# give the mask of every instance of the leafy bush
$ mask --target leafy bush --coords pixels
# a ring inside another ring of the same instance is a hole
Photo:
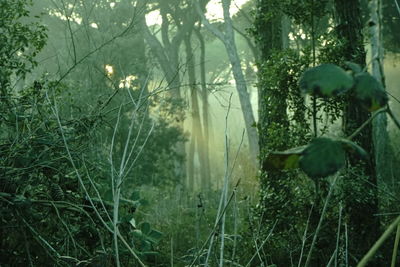
[[[0,51],[0,167],[0,211],[2,223],[0,247],[1,265],[10,266],[46,266],[79,264],[109,266],[114,264],[117,251],[122,265],[131,266],[142,260],[153,262],[156,256],[156,246],[163,235],[138,215],[138,210],[147,203],[138,193],[138,184],[148,183],[156,185],[180,182],[179,176],[175,175],[171,166],[182,160],[182,156],[175,152],[176,143],[184,140],[182,133],[164,117],[152,117],[145,109],[137,110],[138,118],[145,118],[145,124],[132,118],[133,109],[129,104],[123,112],[101,112],[105,106],[102,102],[91,111],[71,114],[68,110],[75,89],[60,80],[53,81],[44,76],[25,86],[20,81],[28,82],[24,78],[37,64],[34,57],[46,43],[46,29],[37,22],[24,22],[29,15],[29,1],[1,1],[0,40],[2,44]],[[126,174],[126,184],[118,204],[114,198],[109,171],[121,159],[116,156],[111,163],[108,157],[110,149],[117,156],[123,150],[130,124],[138,145],[134,147],[133,156],[143,159],[129,161],[132,168]],[[120,135],[114,146],[99,142],[101,136],[112,133],[115,129]],[[112,126],[107,127],[109,120],[119,115],[125,127]],[[119,211],[118,221],[113,221],[115,209]],[[121,244],[115,249],[115,235]],[[150,127],[154,129],[152,135],[148,135]]]

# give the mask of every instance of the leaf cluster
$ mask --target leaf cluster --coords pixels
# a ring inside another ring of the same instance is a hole
[[[353,76],[334,64],[324,64],[311,68],[304,72],[300,79],[299,84],[302,92],[325,98],[332,97],[349,92],[369,111],[374,111],[383,107],[387,104],[388,98],[381,84],[372,76],[365,72],[360,72],[361,68],[357,65],[353,63],[347,63],[354,71],[360,71]],[[281,152],[271,152],[264,163],[266,169],[276,168],[279,169],[287,169],[300,167],[309,177],[314,178],[326,177],[335,173],[345,165],[345,150],[349,148],[352,153],[354,151],[366,159],[366,152],[354,143],[348,140],[335,140],[331,138],[322,137],[313,139],[309,145],[302,147]]]

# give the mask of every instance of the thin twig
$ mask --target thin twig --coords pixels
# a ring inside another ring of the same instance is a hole
[[[400,130],[400,122],[395,116],[389,107],[388,105],[387,112],[393,121],[395,125],[396,125],[399,130]]]
[[[261,244],[257,249],[255,253],[254,253],[249,261],[245,266],[246,267],[250,266],[251,263],[254,259],[259,253],[259,252],[263,247],[266,243],[272,234],[275,227],[278,221],[276,220],[269,233],[266,238],[265,238]]]
[[[345,227],[345,266],[348,267],[348,229],[346,221],[344,225]]]
[[[400,8],[398,3],[397,0],[394,0],[397,10],[400,16]]]
[[[57,250],[52,247],[49,242],[44,239],[27,221],[22,217],[21,218],[24,223],[35,236],[36,237],[47,247],[58,257],[56,258],[60,258],[60,254],[57,251]]]
[[[230,109],[232,94],[232,92],[229,99],[229,106],[225,119],[225,151],[224,155],[225,161],[225,167],[224,182],[223,189],[221,193],[222,206],[226,205],[228,191],[229,177],[229,148],[228,127],[228,121]],[[220,235],[221,239],[220,252],[220,258],[219,267],[223,267],[224,261],[224,256],[225,226],[225,222],[226,214],[224,214],[221,221],[221,226]]]
[[[200,257],[201,253],[207,244],[214,235],[217,227],[222,218],[222,216],[226,211],[238,187],[240,183],[241,179],[239,178],[234,188],[226,205],[222,211],[218,219],[217,218],[217,222],[214,226],[212,230],[206,240],[198,251],[197,255],[189,266],[190,267],[194,266],[194,265],[199,257]]]
[[[400,216],[398,216],[389,226],[386,230],[381,236],[370,249],[367,253],[358,264],[357,267],[362,267],[366,266],[369,260],[374,256],[376,252],[379,248],[390,235],[400,224]]]
[[[224,166],[225,164],[224,173],[224,182],[217,213],[216,221],[214,226],[216,227],[220,221],[222,222],[221,231],[220,235],[222,236],[221,242],[220,255],[220,266],[221,264],[221,260],[223,265],[223,258],[224,236],[224,232],[225,214],[222,214],[222,218],[221,215],[222,208],[226,206],[227,191],[228,185],[228,179],[229,157],[229,147],[228,132],[227,134],[228,128],[228,121],[229,115],[231,108],[231,104],[232,94],[231,92],[229,99],[229,103],[225,118],[224,146]],[[205,261],[205,266],[208,266],[208,262],[210,257],[214,241],[214,235],[210,242]],[[218,218],[221,217],[221,220]]]
[[[85,160],[83,158],[82,163],[83,161],[83,165],[86,171],[86,174],[90,183],[98,198],[100,203],[110,222],[112,222],[112,220],[109,214],[107,209],[106,208],[103,200],[101,196],[99,191],[98,190],[91,177],[90,176]]]
[[[393,248],[392,259],[391,267],[395,267],[396,261],[398,250],[399,241],[400,237],[400,224],[398,224],[397,229],[395,240]]]
[[[236,254],[237,241],[238,229],[238,212],[237,199],[237,195],[235,192],[234,199],[234,206],[233,210],[234,212],[234,231],[233,250],[232,254],[231,267],[234,262]]]
[[[133,26],[134,20],[132,19],[131,23],[128,25],[126,29],[119,34],[115,36],[114,36],[110,39],[102,44],[100,46],[89,52],[84,56],[73,64],[57,81],[55,85],[56,88],[66,76],[68,76],[71,71],[75,69],[78,65],[84,61],[92,55],[100,50],[104,47],[108,45],[118,38],[126,34],[132,27]]]
[[[106,228],[108,230],[112,232],[112,231],[99,213],[90,196],[88,191],[78,170],[74,161],[67,142],[58,112],[56,102],[54,97],[54,106],[51,106],[52,111],[56,118],[61,134],[67,154],[78,180],[83,189],[85,194],[94,210],[96,214]],[[46,97],[49,103],[52,104],[48,95],[46,91]]]
[[[79,172],[74,161],[68,145],[58,112],[57,106],[55,98],[54,97],[54,102],[53,106],[51,106],[52,111],[56,118],[61,134],[67,154],[75,173],[82,188],[91,205],[97,216],[102,223],[105,228],[110,232],[114,234],[114,231],[108,225],[104,220],[100,214],[97,208],[94,204]],[[119,238],[124,244],[126,247],[131,253],[133,257],[137,260],[140,265],[144,267],[145,265],[144,264],[130,246],[120,234],[117,230],[117,234]],[[52,104],[48,95],[46,91],[46,98],[50,104]]]
[[[387,112],[388,109],[387,106],[376,111],[359,127],[349,136],[346,138],[349,140],[353,139],[356,136],[373,120],[376,116],[383,112]]]
[[[30,244],[27,239],[27,237],[25,229],[22,227],[21,226],[21,230],[23,234],[25,241],[25,247],[27,255],[28,260],[29,262],[29,266],[32,267],[34,266],[33,263],[30,251],[29,243]]]
[[[305,245],[308,229],[308,228],[310,221],[314,205],[314,203],[313,203],[310,210],[307,221],[305,230],[304,231],[302,241],[301,253],[300,254],[298,266],[299,267],[301,266],[302,259],[304,251]]]
[[[340,175],[337,172],[332,183],[326,199],[325,202],[320,218],[319,222],[316,229],[311,245],[308,255],[306,260],[305,267],[308,267],[310,263],[311,259],[312,253],[314,249],[318,235],[322,225],[323,219],[324,219],[328,204],[338,177]]]
[[[65,228],[70,238],[75,249],[75,257],[77,254],[77,247],[76,242],[68,226],[65,222],[61,217],[59,212],[57,206],[54,205],[54,203],[52,203],[53,206],[55,211],[56,211],[57,216],[61,222],[62,224]]]
[[[335,254],[336,255],[338,250],[336,249],[338,248],[336,248],[333,253],[331,257],[326,266],[326,267],[330,267],[335,258]]]
[[[341,202],[340,204],[339,212],[338,227],[337,238],[336,243],[336,247],[334,257],[335,255],[334,261],[335,259],[335,265],[333,266],[337,267],[337,259],[339,248],[340,235],[341,225],[342,214],[343,208]]]
[[[73,61],[75,65],[77,62],[77,56],[75,40],[71,25],[70,15],[68,15],[67,9],[64,1],[63,0],[61,1],[64,9],[65,15],[67,22],[69,33],[70,33],[71,41],[73,49]],[[75,1],[72,7],[71,14],[71,16],[75,7],[76,3],[77,0],[75,0]]]

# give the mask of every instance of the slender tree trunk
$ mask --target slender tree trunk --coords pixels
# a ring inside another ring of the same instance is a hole
[[[205,42],[203,37],[200,32],[200,29],[196,29],[195,32],[196,35],[200,44],[200,60],[199,64],[200,68],[200,76],[201,92],[202,108],[203,128],[203,132],[204,136],[203,140],[203,144],[202,146],[204,150],[204,164],[205,178],[204,176],[205,182],[205,192],[208,192],[211,188],[211,178],[210,161],[209,144],[210,140],[209,129],[209,110],[208,95],[209,95],[207,86],[206,81],[206,68],[205,61],[206,51]]]
[[[375,151],[375,156],[376,170],[378,182],[388,182],[389,173],[391,168],[390,164],[391,160],[390,146],[388,142],[389,138],[387,130],[387,120],[386,113],[381,113],[373,120],[373,136]],[[373,76],[385,86],[383,68],[383,48],[381,32],[381,20],[380,15],[382,10],[381,7],[382,4],[380,0],[371,0],[369,6],[371,18],[370,22],[370,34],[371,50],[372,72]]]
[[[243,114],[246,129],[248,138],[249,148],[251,160],[258,165],[258,161],[257,157],[259,152],[258,141],[258,136],[256,128],[255,126],[254,128],[255,120],[245,78],[242,71],[240,58],[237,51],[234,35],[234,31],[229,11],[231,0],[222,0],[223,13],[224,15],[225,32],[223,33],[208,22],[203,13],[201,13],[199,8],[199,15],[202,16],[203,22],[207,29],[211,31],[215,36],[221,40],[225,47],[232,69],[232,73],[234,77],[241,107]]]
[[[195,153],[196,139],[192,134],[188,150],[186,162],[187,162],[187,180],[186,189],[188,189],[190,191],[194,191],[195,187],[195,183],[194,174],[195,176],[194,170],[195,172],[194,165],[194,159]],[[195,129],[193,122],[192,125],[192,133],[196,130]]]
[[[206,162],[204,150],[203,146],[204,140],[203,135],[203,131],[201,123],[198,99],[198,88],[196,84],[195,69],[195,60],[191,44],[191,33],[189,32],[185,37],[184,41],[186,49],[186,58],[188,73],[190,92],[191,97],[192,121],[192,135],[191,142],[195,145],[189,147],[194,150],[189,152],[192,158],[188,158],[190,166],[194,164],[194,152],[197,143],[197,150],[199,157],[200,165],[201,189],[204,190],[206,189],[206,183],[208,179],[206,171]],[[194,179],[194,173],[192,173],[191,179]]]
[[[259,59],[259,51],[251,38],[247,33],[243,32],[236,27],[234,25],[233,27],[235,31],[236,32],[245,39],[245,40],[253,55],[255,61],[257,62]]]
[[[349,244],[349,253],[360,259],[369,249],[373,245],[377,238],[379,233],[379,218],[375,215],[378,211],[378,207],[377,192],[376,188],[377,184],[374,155],[375,155],[372,139],[372,127],[368,126],[358,135],[355,141],[369,152],[371,159],[369,163],[361,166],[358,159],[350,156],[349,161],[349,171],[344,181],[344,186],[346,210],[349,218],[349,236],[351,236]],[[344,43],[344,47],[343,54],[347,60],[365,66],[365,53],[363,41],[360,5],[359,0],[334,0],[337,17],[337,33]],[[344,130],[346,135],[350,134],[369,118],[370,114],[366,111],[355,101],[349,97],[346,101],[344,112]],[[355,194],[358,187],[362,194]],[[374,266],[378,266],[376,262]]]
[[[225,40],[224,44],[226,48],[228,56],[230,60],[232,68],[232,72],[235,80],[241,106],[244,118],[247,133],[249,141],[249,147],[251,155],[253,162],[258,162],[257,158],[259,151],[258,140],[258,136],[256,128],[254,125],[255,123],[255,119],[253,113],[252,107],[246,82],[241,66],[241,62],[237,51],[232,22],[229,11],[231,2],[231,0],[222,0],[223,11],[224,15],[224,20],[226,27],[225,36]]]
[[[282,48],[284,49],[288,49],[289,47],[289,40],[290,26],[291,24],[290,19],[287,15],[283,14],[281,20],[281,25],[282,31],[281,29],[282,39]]]

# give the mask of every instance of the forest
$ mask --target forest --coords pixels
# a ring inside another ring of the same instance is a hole
[[[0,0],[0,266],[220,266],[239,267],[400,266],[400,1],[395,0]]]

